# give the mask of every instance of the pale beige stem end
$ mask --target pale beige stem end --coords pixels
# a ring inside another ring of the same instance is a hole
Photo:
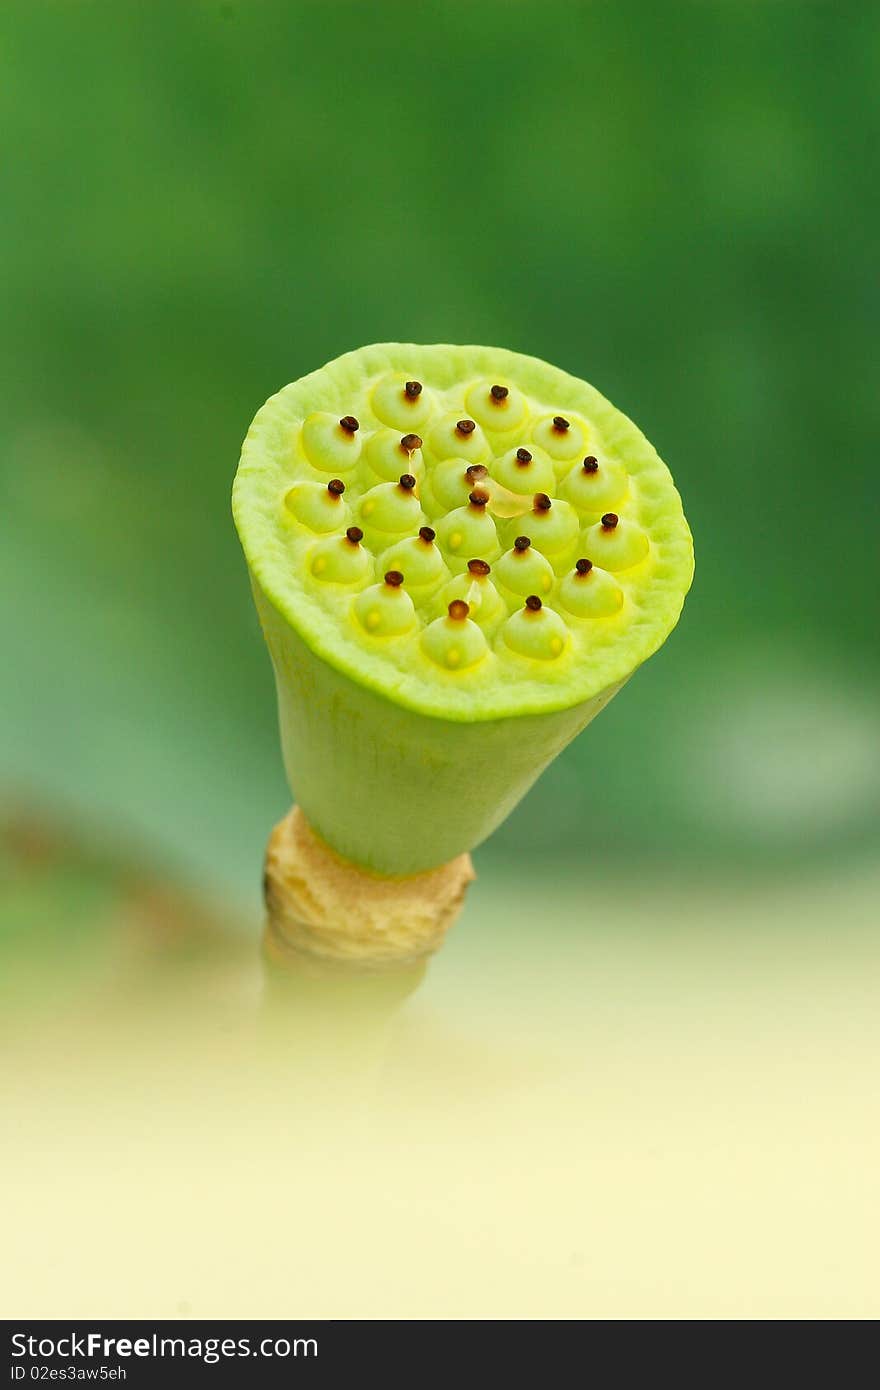
[[[266,852],[264,886],[268,920],[265,949],[279,964],[287,955],[319,969],[349,972],[385,972],[422,966],[442,943],[444,936],[459,914],[467,888],[475,876],[470,857],[466,853],[440,867],[408,877],[379,877],[338,856],[316,835],[296,805],[273,829]]]

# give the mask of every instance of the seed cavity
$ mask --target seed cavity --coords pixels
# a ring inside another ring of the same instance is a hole
[[[469,493],[469,501],[474,507],[483,508],[486,506],[489,500],[489,494],[484,489],[476,488]]]
[[[589,574],[593,567],[592,561],[586,558],[581,558],[576,561],[575,568],[578,575],[585,576]]]
[[[339,425],[347,434],[352,435],[358,431],[359,427],[359,422],[357,418],[351,415],[345,415],[339,421]]]
[[[618,515],[612,512],[607,512],[601,518],[601,523],[603,531],[612,531],[619,525],[619,519]]]
[[[537,612],[541,610],[542,606],[542,601],[538,595],[530,595],[525,600],[525,607],[532,612]]]
[[[414,433],[408,433],[402,437],[400,443],[401,447],[407,454],[411,454],[417,450],[421,449],[423,442],[421,437]]]
[[[553,417],[552,425],[555,430],[560,433],[564,433],[568,431],[570,427],[570,422],[564,417],[558,415]]]
[[[455,621],[463,621],[468,618],[470,611],[468,603],[463,600],[454,600],[448,604],[448,614],[450,618]]]
[[[353,545],[357,545],[363,540],[363,531],[358,526],[350,526],[346,532],[346,539]]]
[[[547,493],[537,493],[534,497],[534,509],[538,511],[549,511],[552,505],[551,499]]]
[[[514,547],[517,552],[523,553],[528,550],[531,544],[531,541],[529,537],[522,535],[516,538],[514,542]]]
[[[432,544],[435,539],[436,533],[430,526],[424,526],[419,529],[418,535],[421,539],[428,544]]]
[[[327,489],[330,494],[336,497],[341,496],[345,490],[345,485],[340,479],[332,479],[327,485]]]
[[[488,576],[491,568],[489,564],[483,560],[479,559],[472,559],[468,562],[467,569],[473,575],[483,577]]]
[[[474,432],[476,425],[473,420],[465,418],[456,422],[456,429],[459,434],[463,436],[469,436]]]
[[[405,474],[400,476],[399,485],[404,491],[410,491],[416,487],[416,480],[414,476],[410,474]]]
[[[384,576],[384,581],[389,587],[396,588],[400,587],[404,581],[404,576],[400,571],[394,570],[390,570]]]
[[[509,388],[505,386],[496,384],[491,386],[490,391],[490,395],[494,401],[499,402],[506,400],[509,394]]]
[[[421,383],[415,380],[405,381],[404,390],[405,395],[410,399],[416,399],[421,393],[423,388]]]

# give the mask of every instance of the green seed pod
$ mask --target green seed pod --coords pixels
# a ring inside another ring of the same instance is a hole
[[[574,569],[563,577],[559,587],[558,600],[562,609],[576,618],[591,619],[615,616],[621,611],[624,600],[623,591],[615,578],[609,573],[592,565],[589,559],[583,558],[578,560]]]
[[[339,530],[346,527],[350,519],[350,511],[343,499],[344,485],[341,480],[333,479],[328,485],[312,481],[298,482],[285,495],[285,506],[292,516],[311,531],[320,534]]]
[[[693,549],[679,497],[667,469],[638,428],[589,385],[537,359],[494,348],[381,344],[349,353],[279,392],[258,413],[244,442],[232,505],[276,679],[282,744],[287,775],[308,825],[333,854],[390,882],[447,866],[480,843],[512,809],[548,763],[588,724],[674,628],[693,575]],[[425,522],[416,488],[390,478],[375,482],[388,439],[370,444],[384,430],[393,431],[392,450],[407,433],[424,439],[424,497],[431,497],[434,543],[418,535]],[[517,504],[515,490],[495,479],[514,445],[554,460],[554,484],[543,487],[550,507]],[[575,474],[592,448],[622,499],[598,514],[579,499]],[[299,486],[339,480],[363,538],[347,539],[344,510],[337,530],[316,533],[310,522],[312,499],[320,521],[333,503]],[[523,596],[516,556],[501,556],[500,530],[507,550],[518,536],[530,537],[536,583]],[[435,552],[454,577],[433,587],[419,561]],[[486,466],[489,475],[463,495],[462,471],[472,464]],[[597,566],[586,578],[571,573],[579,555]],[[514,437],[491,422],[514,419],[524,410]],[[497,384],[509,392],[491,404],[485,393]],[[559,577],[548,592],[544,558]],[[455,602],[469,605],[466,619],[447,610]],[[614,465],[597,447],[613,440]]]
[[[366,633],[375,638],[399,637],[411,631],[416,624],[416,614],[412,599],[403,587],[403,575],[396,571],[389,571],[382,582],[372,585],[358,594],[354,601],[353,610],[358,621]]]
[[[422,648],[437,666],[454,671],[466,670],[484,659],[489,650],[486,638],[480,628],[469,618],[469,605],[464,600],[455,600],[449,603],[447,615],[436,619],[422,633]]]
[[[649,553],[649,542],[645,533],[637,523],[613,513],[605,513],[601,520],[586,531],[584,538],[584,549],[594,563],[604,569],[615,573],[640,564]]]
[[[404,474],[412,474],[419,483],[424,475],[424,465],[421,452],[422,440],[417,433],[409,433],[401,436],[399,432],[391,429],[384,429],[375,432],[366,442],[364,453],[366,461],[377,477],[384,481],[396,482]]]
[[[627,498],[629,487],[626,472],[620,464],[610,459],[600,459],[593,455],[588,455],[567,474],[560,488],[560,497],[568,501],[583,515],[595,516],[620,506]]]
[[[508,647],[522,657],[538,661],[556,660],[562,656],[570,641],[569,630],[561,617],[543,605],[540,597],[533,595],[526,598],[525,604],[508,618],[502,630],[502,637]]]
[[[438,541],[453,572],[460,572],[466,568],[468,558],[476,555],[485,557],[491,562],[501,552],[495,523],[488,509],[488,493],[480,489],[474,489],[466,506],[456,508],[438,522],[437,529]]]
[[[514,386],[485,380],[473,384],[466,396],[465,403],[468,415],[476,421],[486,433],[496,435],[507,435],[515,431],[522,430],[528,419],[528,403],[523,393]]]
[[[361,453],[361,442],[359,422],[355,416],[348,414],[338,417],[325,411],[309,414],[302,424],[302,447],[309,462],[316,470],[334,474],[344,474],[357,467]]]
[[[492,569],[496,582],[514,599],[520,600],[533,593],[545,599],[552,590],[555,579],[553,568],[545,557],[531,545],[530,537],[518,536],[513,547],[503,554]]]
[[[359,528],[351,527],[344,536],[327,536],[316,542],[307,550],[307,570],[310,575],[321,582],[351,586],[360,585],[373,575],[373,559],[368,550],[360,544],[362,533]]]
[[[504,487],[515,494],[531,497],[537,492],[553,491],[555,484],[555,474],[552,460],[536,445],[529,446],[517,445],[505,452],[492,466],[492,477]]]

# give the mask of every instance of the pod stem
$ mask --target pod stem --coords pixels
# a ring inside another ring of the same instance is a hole
[[[464,853],[445,865],[405,877],[384,877],[371,872],[338,855],[312,829],[296,805],[272,830],[266,852],[264,883],[267,918],[264,951],[273,968],[305,982],[326,982],[317,992],[348,991],[352,981],[372,979],[372,990],[405,997],[421,980],[429,957],[437,950],[460,911],[468,885],[475,877],[469,854]]]

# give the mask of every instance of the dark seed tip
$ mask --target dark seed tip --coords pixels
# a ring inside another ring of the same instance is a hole
[[[542,600],[536,595],[530,595],[525,600],[525,607],[531,611],[534,612],[540,611],[542,607]]]
[[[463,621],[468,618],[470,610],[468,604],[463,600],[454,600],[448,604],[448,614],[450,618],[456,621]]]
[[[401,475],[399,481],[400,487],[406,491],[412,490],[416,485],[416,480],[413,475],[406,473]]]
[[[489,500],[489,494],[484,490],[476,487],[469,495],[469,500],[472,505],[481,508],[485,507]]]
[[[599,467],[597,458],[594,456],[586,456],[583,461],[583,468],[586,473],[591,474],[596,473]]]
[[[401,446],[407,453],[411,453],[421,448],[423,442],[420,436],[414,433],[410,433],[403,436],[400,442]]]
[[[339,479],[331,479],[327,486],[328,491],[335,496],[341,496],[345,490],[345,484]]]
[[[359,429],[359,423],[356,417],[350,415],[346,415],[339,420],[339,424],[346,433],[353,434]]]
[[[363,538],[363,531],[358,526],[350,526],[346,532],[346,537],[350,543],[357,545]]]
[[[396,588],[403,584],[404,580],[403,574],[395,570],[387,572],[384,576],[385,583],[391,587]]]
[[[474,575],[485,577],[490,573],[490,565],[482,559],[471,559],[468,563],[467,567],[469,572]]]
[[[519,552],[525,552],[531,545],[530,537],[523,535],[516,537],[514,544],[514,548]]]
[[[582,576],[588,575],[593,566],[592,561],[586,558],[581,558],[576,561],[575,569],[577,573]]]
[[[419,537],[428,544],[432,543],[435,539],[436,532],[429,526],[424,526],[419,529]]]
[[[601,525],[604,530],[612,530],[617,527],[619,520],[618,515],[612,512],[604,514],[601,518]]]
[[[483,464],[475,464],[467,467],[466,474],[471,481],[488,476],[488,470]]]
[[[554,417],[552,422],[555,429],[560,432],[566,432],[570,427],[570,422],[564,417],[558,415]]]
[[[417,398],[421,393],[423,388],[421,383],[415,380],[410,380],[405,383],[404,390],[406,396],[411,399]]]
[[[457,422],[456,427],[457,431],[463,435],[469,435],[474,432],[476,425],[473,420],[465,418]]]
[[[534,495],[534,508],[539,511],[545,511],[550,509],[552,504],[549,496],[545,493],[539,493]]]
[[[528,464],[532,461],[532,455],[530,451],[523,447],[516,450],[516,459],[519,465],[524,466]]]
[[[501,385],[492,385],[490,389],[490,394],[493,400],[497,402],[503,401],[508,397],[509,391],[508,387]]]

